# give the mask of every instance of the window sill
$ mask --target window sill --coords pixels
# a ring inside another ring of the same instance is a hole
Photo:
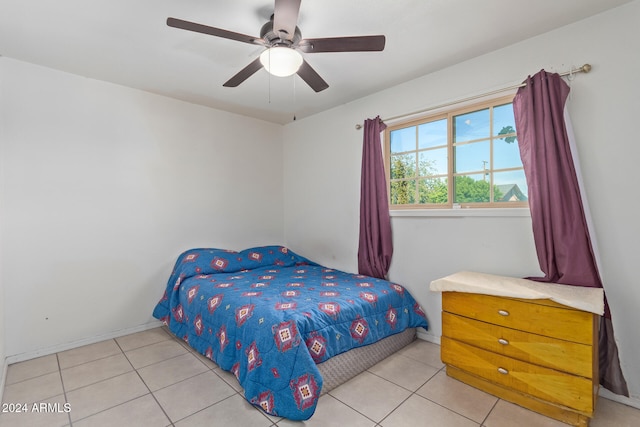
[[[530,217],[530,212],[529,208],[457,208],[453,209],[417,209],[395,210],[390,210],[390,217]]]

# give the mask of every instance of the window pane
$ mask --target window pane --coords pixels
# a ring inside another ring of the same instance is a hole
[[[524,201],[528,201],[528,187],[526,183],[525,175],[523,170],[516,170],[518,171],[499,172],[494,174],[494,196],[496,202],[503,202]]]
[[[444,145],[447,146],[447,119],[443,119],[419,125],[418,128],[418,148],[421,149]]]
[[[440,148],[438,149],[433,149],[421,152],[418,153],[419,165],[419,176],[447,175],[448,165],[447,148]]]
[[[461,173],[486,170],[490,168],[490,146],[489,141],[483,141],[474,143],[459,145],[454,147],[454,173]]]
[[[528,190],[521,161],[512,101],[508,96],[498,99],[462,109],[453,108],[428,117],[414,119],[387,129],[388,145],[385,157],[390,169],[388,181],[391,202],[395,209],[403,209],[405,204],[409,208],[422,205],[426,208],[451,207],[452,203],[485,208],[527,205],[528,199]]]
[[[490,202],[490,188],[489,177],[484,174],[473,174],[475,175],[456,176],[454,179],[454,203],[486,202]]]
[[[516,132],[515,125],[515,121],[512,104],[501,105],[493,109],[494,120],[493,125],[493,129],[494,135],[501,135],[514,133]]]
[[[444,204],[448,203],[448,195],[447,178],[429,178],[427,179],[423,179],[418,182],[419,198],[419,203],[431,203]]]
[[[412,178],[416,176],[415,154],[411,153],[410,154],[394,155],[391,157],[390,172],[391,179]]]
[[[454,143],[485,138],[490,137],[490,114],[489,109],[485,109],[465,114],[454,117]]]
[[[390,186],[391,190],[391,204],[411,204],[415,203],[416,183],[415,179],[411,181],[404,180],[400,181],[392,181]]]
[[[510,138],[494,139],[494,163],[493,165],[494,169],[498,169],[518,167],[522,167],[522,163],[517,138],[516,140],[515,136]]]
[[[416,126],[395,130],[390,132],[390,145],[391,153],[397,153],[409,151],[416,150]]]

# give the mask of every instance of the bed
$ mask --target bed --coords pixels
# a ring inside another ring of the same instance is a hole
[[[238,252],[218,249],[193,249],[180,254],[162,297],[152,314],[164,323],[171,332],[224,369],[233,373],[243,388],[246,400],[269,414],[295,420],[306,420],[313,415],[320,394],[354,376],[413,340],[416,328],[428,328],[424,312],[407,290],[400,285],[376,278],[339,271],[321,266],[281,246],[262,246]]]

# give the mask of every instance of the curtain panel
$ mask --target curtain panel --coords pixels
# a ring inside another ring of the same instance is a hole
[[[530,279],[539,281],[590,287],[603,287],[599,273],[592,243],[576,168],[577,160],[571,150],[572,130],[565,109],[570,88],[558,74],[543,71],[528,77],[525,85],[519,89],[514,99],[513,104],[521,157],[529,190],[529,200],[535,245],[540,267],[546,276]],[[628,389],[620,366],[610,313],[605,294],[605,313],[601,320],[599,342],[600,361],[599,372],[601,385],[617,394],[628,396]]]
[[[360,274],[385,279],[389,269],[393,252],[392,237],[386,182],[380,135],[386,126],[379,116],[374,119],[365,120],[364,129],[361,180],[360,227],[358,257],[358,270]]]

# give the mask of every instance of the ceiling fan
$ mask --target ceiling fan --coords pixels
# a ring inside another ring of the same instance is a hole
[[[226,87],[236,87],[263,67],[272,74],[282,76],[297,73],[315,92],[319,92],[329,87],[319,74],[304,60],[298,51],[306,53],[382,51],[385,45],[385,36],[381,35],[303,39],[297,24],[301,0],[275,0],[274,12],[269,22],[265,23],[260,32],[260,37],[255,37],[170,17],[167,20],[167,25],[172,27],[262,46],[266,48],[261,55],[222,85]],[[281,62],[276,63],[276,59],[289,66],[287,70],[278,69]],[[280,61],[280,56],[285,58]]]

